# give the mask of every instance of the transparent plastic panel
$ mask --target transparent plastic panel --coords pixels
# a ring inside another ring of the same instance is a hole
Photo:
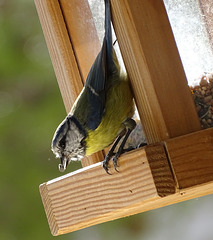
[[[188,81],[189,85],[192,85],[193,81],[201,76],[204,72],[213,72],[213,54],[210,40],[208,31],[206,27],[205,21],[205,17],[201,10],[201,6],[198,0],[164,0],[167,12],[179,52],[184,68]],[[213,7],[211,12],[213,13]],[[211,11],[211,9],[208,10]]]

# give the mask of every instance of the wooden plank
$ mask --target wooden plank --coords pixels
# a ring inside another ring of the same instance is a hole
[[[180,202],[189,200],[195,198],[201,197],[209,194],[213,194],[213,182],[208,182],[208,183],[185,189],[174,194],[172,194],[162,198],[155,198],[147,200],[139,202],[141,203],[132,204],[131,207],[129,206],[118,209],[112,213],[106,213],[96,219],[96,215],[90,216],[89,215],[86,217],[91,217],[90,221],[77,224],[73,226],[69,225],[70,223],[70,216],[66,219],[64,219],[65,223],[63,224],[59,224],[57,215],[54,215],[54,210],[53,212],[54,207],[51,203],[51,196],[48,196],[49,192],[47,189],[46,184],[41,185],[40,188],[41,193],[47,197],[48,208],[45,209],[47,214],[52,234],[56,236],[59,235],[64,234],[84,228],[104,222],[117,219],[122,217],[129,216],[143,212],[166,206]],[[98,212],[101,212],[101,209],[97,209]],[[63,218],[62,214],[60,217]],[[81,215],[80,217],[85,218]],[[44,202],[44,197],[43,200]]]
[[[91,13],[89,9],[88,2],[84,0],[61,1],[55,0],[35,0],[37,10],[44,34],[59,86],[67,113],[69,112],[73,104],[83,87],[83,83],[90,68],[100,48],[100,46],[95,27],[93,21]],[[103,160],[104,156],[101,151],[81,160],[82,166],[90,165]],[[76,17],[75,25],[72,23]],[[82,81],[82,74],[84,79]]]
[[[213,129],[211,128],[184,136],[179,137],[174,139],[166,140],[165,144],[168,154],[173,171],[179,188],[181,189],[213,181]]]
[[[73,50],[64,20],[60,7],[58,0],[35,0],[37,10],[43,31],[53,65],[58,82],[67,113],[69,112],[75,100],[82,89],[83,85],[81,77]]]
[[[113,20],[115,30],[128,74],[130,78],[137,106],[148,143],[153,143],[190,133],[201,129],[199,121],[187,82],[180,58],[168,19],[164,5],[163,0],[111,0]]]
[[[112,176],[107,174],[100,163],[95,164],[77,171],[52,180],[39,186],[46,213],[52,234],[57,235],[73,231],[96,224],[133,214],[131,210],[138,211],[145,202],[149,202],[175,193],[175,184],[169,167],[164,149],[161,144],[149,146],[124,155],[119,159],[119,174],[111,167]]]

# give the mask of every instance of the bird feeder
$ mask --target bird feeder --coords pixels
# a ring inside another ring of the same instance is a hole
[[[201,130],[200,122],[196,111],[170,25],[164,5],[163,0],[111,0],[112,21],[124,61],[131,83],[135,100],[145,133],[148,145],[125,154],[119,158],[119,173],[110,168],[112,175],[107,175],[100,162],[105,158],[102,151],[82,160],[83,168],[47,182],[40,185],[40,191],[52,235],[59,235],[108,221],[172,204],[213,193],[213,129]],[[87,0],[35,0],[36,6],[63,99],[67,112],[69,112],[73,103],[83,87],[83,83],[100,49],[100,44]]]

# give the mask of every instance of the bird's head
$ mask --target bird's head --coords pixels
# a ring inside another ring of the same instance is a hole
[[[60,158],[61,162],[59,165],[59,169],[61,172],[65,171],[65,170],[67,166],[71,161],[75,161],[80,160],[84,157],[86,148],[85,143],[86,134],[85,131],[81,125],[78,121],[74,116],[70,116],[68,115],[58,127],[54,135],[52,142],[51,148],[53,152],[56,156],[56,158]]]

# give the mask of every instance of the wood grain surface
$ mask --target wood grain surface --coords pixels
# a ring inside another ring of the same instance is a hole
[[[194,133],[184,136],[179,137],[174,139],[167,140],[165,143],[169,159],[179,188],[181,189],[191,187],[196,185],[205,183],[213,181],[213,129],[211,128]]]
[[[43,31],[48,48],[53,65],[57,79],[67,113],[69,112],[75,100],[83,87],[83,83],[75,57],[67,30],[58,0],[35,0],[37,10]]]
[[[141,205],[148,201],[152,201],[175,193],[175,184],[166,157],[163,146],[161,144],[146,147],[142,149],[131,152],[120,157],[119,162],[118,172],[115,171],[111,165],[110,171],[112,175],[107,174],[100,163],[90,166],[45,183],[39,187],[52,234],[57,235],[73,231],[96,224],[132,214],[131,210],[134,206],[136,212],[136,205],[140,209]]]
[[[113,20],[115,30],[127,71],[129,75],[138,109],[145,132],[148,143],[153,143],[190,133],[201,129],[199,121],[187,82],[180,58],[172,32],[164,5],[163,0],[111,0]]]

